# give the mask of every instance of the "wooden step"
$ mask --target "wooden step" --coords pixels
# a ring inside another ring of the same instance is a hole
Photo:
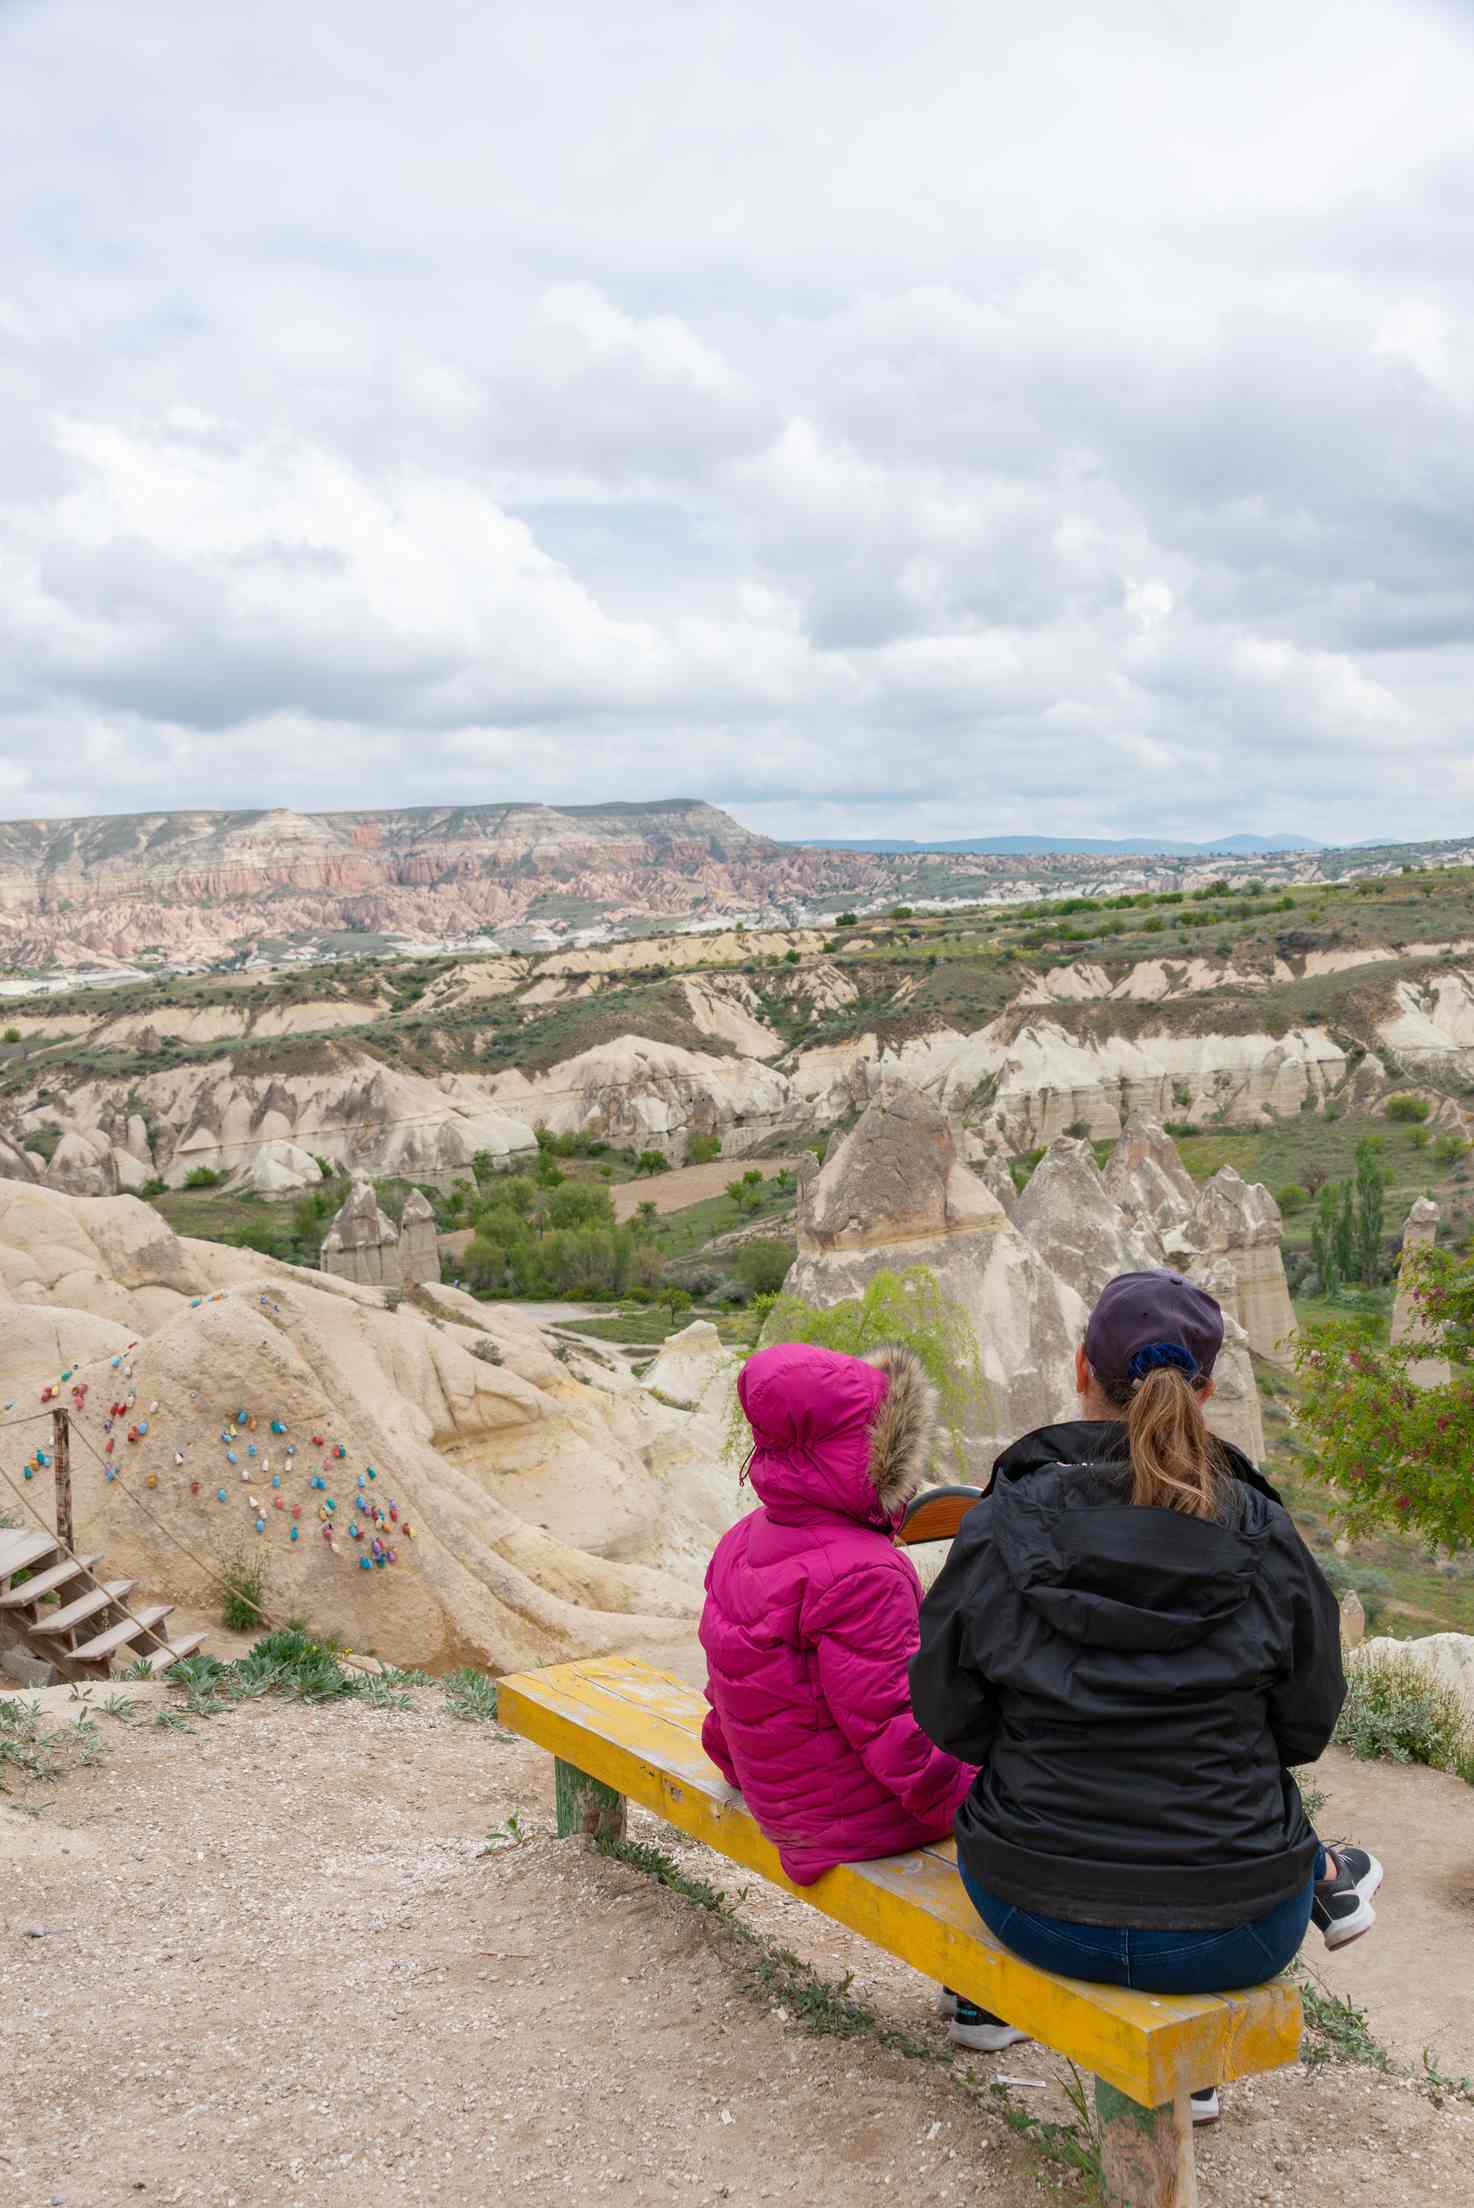
[[[6,1579],[16,1571],[28,1568],[40,1561],[55,1556],[58,1545],[56,1539],[43,1531],[30,1531],[22,1529],[2,1529],[0,1533],[0,1580]]]
[[[156,1628],[172,1612],[173,1604],[148,1606],[136,1612],[135,1616],[105,1630],[95,1638],[70,1650],[70,1660],[74,1662],[98,1662],[109,1658],[113,1652]]]
[[[58,1564],[17,1586],[0,1593],[0,1610],[30,1605],[67,1583],[81,1571],[90,1571],[101,1558],[101,1551],[91,1555],[63,1560]]]
[[[142,1660],[154,1676],[161,1674],[181,1659],[195,1652],[207,1637],[207,1629],[184,1635],[154,1652],[142,1652]]]
[[[33,1637],[66,1633],[115,1601],[126,1599],[135,1584],[129,1579],[99,1585],[68,1606],[28,1628]]]

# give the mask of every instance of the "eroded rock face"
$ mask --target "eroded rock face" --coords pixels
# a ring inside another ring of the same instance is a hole
[[[667,1337],[656,1359],[643,1376],[641,1385],[658,1397],[692,1410],[700,1405],[717,1382],[733,1368],[735,1359],[722,1343],[717,1326],[709,1320],[697,1320]]]
[[[1281,1255],[1282,1223],[1278,1205],[1264,1184],[1249,1184],[1231,1167],[1224,1167],[1204,1186],[1185,1234],[1190,1247],[1205,1256],[1227,1258],[1233,1281],[1232,1311],[1243,1326],[1256,1353],[1284,1366],[1291,1363],[1298,1324],[1291,1303]]]
[[[1197,1204],[1198,1190],[1171,1140],[1159,1122],[1143,1118],[1128,1125],[1116,1143],[1102,1176],[1108,1193],[1129,1218],[1145,1224],[1165,1238],[1186,1226]]]
[[[407,1302],[391,1313],[375,1290],[219,1245],[179,1241],[151,1208],[128,1197],[96,1202],[0,1178],[0,1310],[11,1391],[28,1401],[67,1364],[88,1388],[72,1465],[77,1525],[118,1574],[135,1578],[142,1596],[217,1611],[220,1591],[211,1575],[248,1546],[268,1562],[283,1615],[302,1614],[357,1648],[373,1646],[391,1660],[438,1669],[472,1660],[496,1672],[616,1649],[689,1641],[712,1545],[746,1504],[709,1419],[659,1402],[627,1373],[575,1378],[528,1315],[432,1286],[435,1326]],[[365,1572],[347,1529],[324,1542],[313,1432],[343,1444],[338,1514],[366,1464],[378,1472],[371,1494],[396,1501],[395,1566]],[[148,1519],[103,1475],[106,1409],[123,1384],[157,1411],[137,1444],[126,1444],[127,1478],[157,1477]],[[229,1466],[221,1433],[243,1405],[257,1421],[258,1459]],[[158,1518],[187,1544],[182,1551],[151,1520]]]
[[[1225,1325],[1224,1341],[1214,1368],[1214,1394],[1206,1406],[1206,1423],[1214,1433],[1238,1447],[1256,1465],[1261,1465],[1265,1455],[1263,1416],[1248,1334],[1233,1314],[1234,1276],[1225,1258],[1203,1260],[1193,1267],[1193,1277],[1223,1306]]]
[[[399,1289],[403,1283],[399,1230],[379,1206],[373,1187],[367,1180],[355,1180],[347,1199],[336,1215],[321,1246],[320,1270],[362,1285]]]
[[[992,1457],[1020,1433],[1065,1414],[1071,1399],[1073,1351],[1084,1330],[1085,1304],[1011,1224],[998,1201],[961,1162],[952,1124],[929,1098],[892,1081],[801,1191],[798,1230],[799,1255],[786,1288],[820,1306],[857,1296],[878,1271],[924,1264],[935,1274],[942,1292],[965,1313],[976,1339],[988,1399],[969,1430],[966,1477],[985,1479]]]
[[[1088,1142],[1064,1136],[1057,1139],[1037,1167],[1016,1203],[1015,1224],[1058,1274],[1071,1283],[1090,1304],[1110,1280],[1123,1272],[1150,1270],[1167,1262],[1162,1244],[1153,1230],[1130,1218],[1109,1193]]]
[[[1440,1207],[1432,1199],[1424,1198],[1414,1202],[1404,1227],[1401,1248],[1403,1262],[1400,1266],[1392,1323],[1391,1340],[1395,1344],[1427,1339],[1428,1327],[1412,1294],[1411,1268],[1405,1263],[1408,1258],[1435,1245],[1440,1218]]]
[[[10,1179],[30,1183],[36,1179],[35,1170],[29,1158],[19,1144],[7,1133],[0,1131],[0,1179]]]
[[[439,1251],[434,1210],[420,1190],[414,1188],[405,1202],[399,1226],[400,1263],[404,1284],[439,1283],[441,1276]]]
[[[291,1141],[277,1140],[261,1144],[253,1153],[243,1177],[244,1185],[263,1195],[296,1193],[321,1183],[323,1176],[315,1156]]]

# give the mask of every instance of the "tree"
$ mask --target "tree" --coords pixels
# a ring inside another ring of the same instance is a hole
[[[692,1297],[688,1291],[672,1283],[664,1283],[659,1290],[659,1301],[662,1308],[666,1310],[673,1322],[691,1307]]]
[[[642,1235],[647,1237],[657,1232],[658,1208],[654,1200],[643,1200],[637,1205],[636,1226]]]
[[[1365,1285],[1375,1285],[1380,1276],[1385,1203],[1385,1175],[1379,1158],[1380,1144],[1374,1136],[1359,1143],[1356,1150],[1355,1217],[1356,1275]]]
[[[836,916],[836,926],[843,928],[852,928],[858,925],[858,916],[852,912],[843,912]]]
[[[930,1267],[914,1266],[899,1274],[886,1268],[872,1278],[859,1296],[820,1309],[796,1295],[780,1294],[773,1301],[762,1330],[763,1344],[804,1341],[859,1356],[888,1343],[913,1350],[938,1392],[941,1424],[936,1459],[951,1455],[956,1478],[970,1477],[965,1432],[982,1421],[988,1401],[976,1336],[964,1310],[945,1295]],[[752,1440],[734,1393],[732,1416],[725,1445],[730,1456],[744,1457]],[[943,1476],[939,1462],[933,1461],[931,1476]]]
[[[1340,1257],[1338,1230],[1340,1208],[1338,1183],[1328,1182],[1319,1189],[1315,1217],[1312,1222],[1310,1239],[1313,1258],[1323,1294],[1328,1297],[1334,1296],[1346,1278]]]
[[[636,1157],[636,1173],[641,1176],[653,1175],[669,1170],[669,1162],[660,1151],[653,1149],[644,1149]]]
[[[688,1138],[686,1156],[689,1164],[705,1164],[713,1162],[720,1158],[722,1151],[722,1138],[717,1132],[703,1131],[693,1134]]]
[[[772,1295],[779,1292],[796,1256],[796,1248],[792,1243],[776,1237],[756,1237],[741,1244],[733,1256],[733,1269],[738,1280],[749,1295]]]
[[[760,1207],[763,1196],[763,1175],[755,1169],[749,1169],[744,1175],[726,1184],[725,1193],[745,1215],[753,1213]]]
[[[1430,1248],[1405,1255],[1406,1277],[1423,1324],[1419,1339],[1393,1346],[1379,1345],[1372,1321],[1355,1318],[1303,1330],[1295,1356],[1303,1390],[1299,1416],[1316,1477],[1337,1491],[1339,1511],[1352,1535],[1383,1526],[1411,1527],[1431,1543],[1452,1548],[1474,1544],[1474,1258]],[[1442,1385],[1420,1386],[1411,1369],[1429,1359],[1443,1360],[1450,1376]]]

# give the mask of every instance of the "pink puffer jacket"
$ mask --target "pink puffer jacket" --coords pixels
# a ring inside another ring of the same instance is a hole
[[[779,1345],[752,1356],[739,1379],[739,1397],[756,1441],[749,1474],[762,1506],[725,1534],[708,1568],[701,1638],[708,1662],[706,1751],[776,1845],[785,1871],[796,1884],[809,1885],[835,1864],[888,1855],[946,1835],[975,1773],[930,1743],[912,1717],[906,1669],[919,1643],[920,1581],[893,1536],[926,1468],[935,1418],[932,1392],[913,1353],[892,1348],[865,1360],[803,1345]]]

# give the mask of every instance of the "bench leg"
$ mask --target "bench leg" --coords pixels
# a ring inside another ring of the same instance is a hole
[[[555,1759],[555,1796],[557,1833],[563,1837],[579,1834],[606,1840],[623,1840],[626,1830],[626,1802],[623,1796],[564,1761]]]
[[[1114,2208],[1198,2208],[1190,2097],[1184,2088],[1173,2102],[1155,2109],[1142,2107],[1099,2078],[1095,2079],[1095,2102],[1100,2131],[1105,2195]]]

